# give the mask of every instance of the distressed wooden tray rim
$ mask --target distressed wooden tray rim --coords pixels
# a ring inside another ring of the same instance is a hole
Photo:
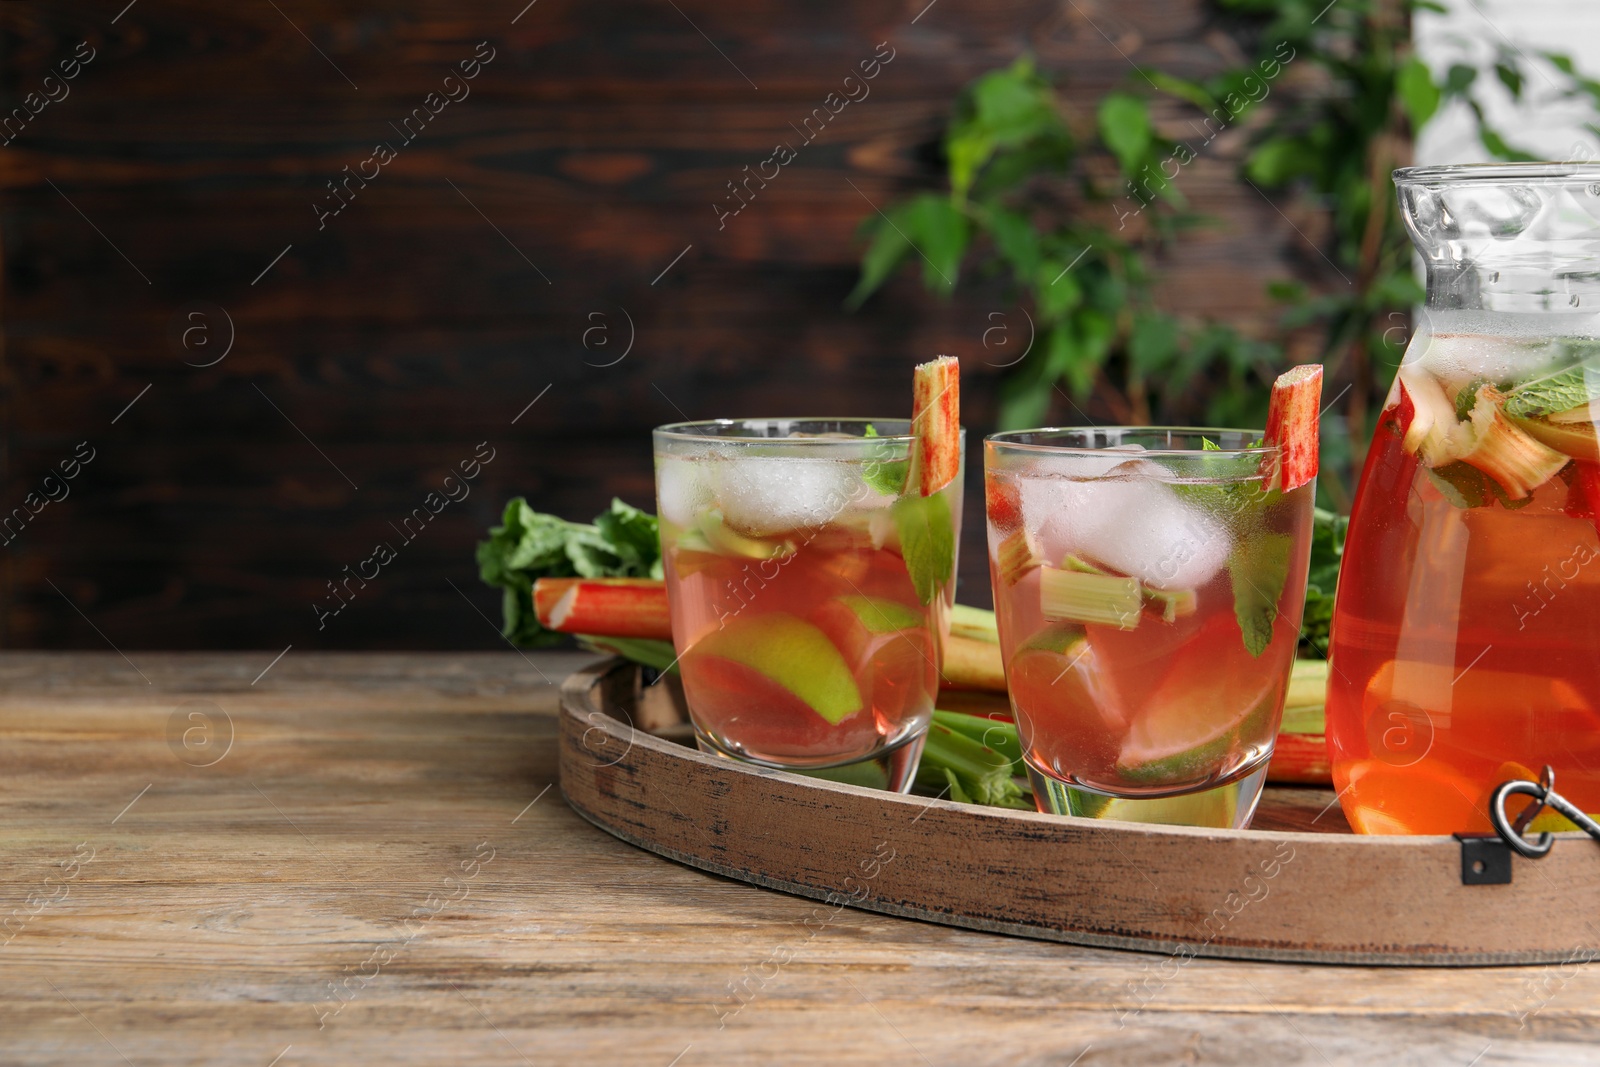
[[[903,795],[738,763],[638,729],[607,707],[603,689],[625,715],[629,683],[637,693],[637,668],[612,658],[577,672],[562,685],[561,790],[569,806],[586,820],[625,842],[695,868],[783,892],[876,912],[996,933],[1107,948],[1259,960],[1400,966],[1480,966],[1561,962],[1597,935],[1581,917],[1600,907],[1600,851],[1581,833],[1561,834],[1549,858],[1516,862],[1511,886],[1462,886],[1459,842],[1449,836],[1392,837],[1277,830],[1235,830],[1064,819],[1058,816]],[[1214,920],[1213,901],[1231,903],[1210,887],[1171,880],[1185,872],[1159,862],[1163,856],[1198,870],[1242,855],[1281,856],[1283,847],[1293,851],[1280,870],[1307,884],[1290,894],[1291,928],[1265,937],[1249,928],[1267,909],[1232,911],[1221,933],[1198,939],[1179,921],[1197,914]],[[893,876],[860,899],[845,890],[861,846],[842,847],[869,826],[923,830]],[[1007,879],[1007,858],[1045,878],[1071,865],[1080,880],[1098,875],[1101,892],[1070,907],[1053,906],[1025,879]],[[956,855],[960,845],[979,863],[985,888],[975,902],[939,892]],[[776,852],[756,830],[772,822],[792,824]],[[1374,886],[1385,879],[1402,879],[1399,887]],[[1200,892],[1199,911],[1184,901]]]

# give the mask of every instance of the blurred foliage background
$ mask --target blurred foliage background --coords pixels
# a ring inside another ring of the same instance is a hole
[[[1144,65],[1089,110],[1069,108],[1053,88],[1066,75],[1039,69],[1028,55],[972,81],[955,101],[942,142],[946,188],[916,193],[866,218],[860,279],[848,302],[858,308],[899,269],[919,270],[925,288],[949,296],[967,275],[1004,278],[1030,312],[1036,340],[1002,380],[999,422],[1005,429],[1041,424],[1056,393],[1081,415],[1092,401],[1121,422],[1263,426],[1271,381],[1285,366],[1313,360],[1327,365],[1326,399],[1337,415],[1324,424],[1323,501],[1347,511],[1370,428],[1409,337],[1409,315],[1424,295],[1396,204],[1390,171],[1410,163],[1414,137],[1453,99],[1467,107],[1487,156],[1507,161],[1536,159],[1487,118],[1483,64],[1464,54],[1437,74],[1414,53],[1410,32],[1415,12],[1449,10],[1433,0],[1208,0],[1212,20],[1240,45],[1246,60],[1200,82]],[[1316,251],[1303,270],[1268,285],[1277,313],[1271,322],[1237,322],[1167,313],[1152,296],[1163,258],[1192,231],[1216,222],[1190,209],[1183,191],[1185,169],[1230,130],[1240,131],[1235,178],[1274,205]],[[1496,38],[1488,72],[1515,102],[1583,99],[1600,122],[1600,83],[1582,74],[1570,56]],[[1181,101],[1192,114],[1172,128],[1157,128],[1150,104],[1161,95]]]

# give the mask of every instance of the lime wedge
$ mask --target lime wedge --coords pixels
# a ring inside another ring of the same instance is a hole
[[[728,620],[724,628],[711,632],[694,645],[685,655],[701,662],[713,656],[749,669],[793,696],[830,724],[837,724],[863,709],[864,703],[852,673],[842,654],[819,628],[790,614],[772,613]]]
[[[723,555],[743,557],[758,560],[766,560],[790,554],[794,547],[787,542],[769,542],[746,536],[734,530],[727,524],[721,511],[711,508],[700,516],[698,533],[710,550]]]
[[[888,633],[924,625],[924,615],[893,599],[860,595],[847,595],[838,599],[852,611],[863,626],[872,634]]]
[[[1243,737],[1253,738],[1264,733],[1265,721],[1277,712],[1277,680],[1267,671],[1264,679],[1241,684],[1236,664],[1218,660],[1194,672],[1175,672],[1159,687],[1144,710],[1132,721],[1117,762],[1117,772],[1126,781],[1147,784],[1181,784],[1206,778],[1222,764]]]

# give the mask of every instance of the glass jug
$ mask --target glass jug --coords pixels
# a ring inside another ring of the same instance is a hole
[[[1350,825],[1363,834],[1433,834],[1489,830],[1487,801],[1496,784],[1512,778],[1537,779],[1544,764],[1554,767],[1559,790],[1587,813],[1600,811],[1600,462],[1595,435],[1600,413],[1600,165],[1491,164],[1403,169],[1394,173],[1403,218],[1427,271],[1427,300],[1376,428],[1357,494],[1341,572],[1331,638],[1327,730],[1335,784]]]

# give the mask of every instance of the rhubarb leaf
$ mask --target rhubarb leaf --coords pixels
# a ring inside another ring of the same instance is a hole
[[[1280,601],[1286,584],[1293,541],[1290,534],[1268,532],[1245,539],[1237,544],[1230,556],[1228,566],[1235,602],[1235,613],[1247,651],[1258,658],[1270,644]]]
[[[948,501],[941,492],[926,497],[910,496],[898,501],[891,510],[899,534],[903,556],[908,572],[921,603],[925,605],[931,603],[941,586],[953,577],[955,558],[955,546],[953,521]]]
[[[503,589],[503,635],[516,646],[543,646],[567,641],[567,636],[548,631],[539,624],[531,604],[532,583],[540,577],[662,577],[657,518],[617,500],[591,524],[570,522],[553,515],[537,512],[520,497],[507,503],[501,525],[490,528],[488,540],[478,544],[476,554],[481,579],[488,585]]]

